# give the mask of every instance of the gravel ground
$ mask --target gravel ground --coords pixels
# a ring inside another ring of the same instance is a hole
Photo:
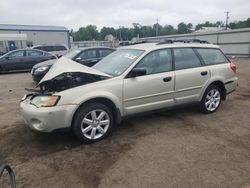
[[[90,145],[80,144],[68,133],[39,134],[33,132],[24,124],[19,111],[19,100],[25,94],[24,87],[34,87],[29,73],[16,73],[0,75],[0,164],[4,162],[9,163],[15,171],[17,182],[17,187],[45,187],[56,187],[60,188],[67,187],[161,187],[203,187],[231,187],[250,188],[250,59],[234,59],[238,66],[239,86],[236,92],[231,94],[216,113],[206,115],[199,113],[195,107],[188,107],[129,119],[122,122],[110,137],[103,141]],[[8,183],[6,173],[0,181],[0,187],[6,187]]]

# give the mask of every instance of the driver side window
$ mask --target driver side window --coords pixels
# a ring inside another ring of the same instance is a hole
[[[24,51],[22,50],[20,51],[16,51],[9,54],[8,57],[12,58],[19,57],[23,57],[24,55]]]
[[[154,51],[145,56],[136,66],[136,68],[145,68],[146,70],[146,75],[154,74],[159,73],[170,71],[172,70],[172,60],[171,49],[164,49],[160,50]]]

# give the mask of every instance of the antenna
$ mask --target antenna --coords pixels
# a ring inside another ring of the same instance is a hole
[[[228,25],[229,15],[230,12],[229,11],[225,11],[226,17],[226,31],[228,29]]]
[[[158,36],[158,17],[157,19],[156,22],[157,20],[156,25],[156,36]]]

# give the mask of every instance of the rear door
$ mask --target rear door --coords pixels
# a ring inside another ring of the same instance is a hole
[[[36,64],[49,59],[51,58],[51,54],[50,56],[49,53],[37,50],[26,50],[26,56],[27,68],[30,69]]]
[[[175,74],[175,92],[174,96],[177,104],[180,103],[190,102],[194,101],[198,101],[202,91],[203,86],[205,86],[207,82],[208,82],[210,77],[210,73],[209,69],[205,66],[203,66],[199,57],[193,48],[174,48],[173,51],[174,58]]]
[[[124,111],[126,115],[136,113],[158,109],[173,105],[174,103],[173,92],[174,94],[174,72],[172,68],[172,62],[171,49],[164,49],[160,50],[154,51],[144,57],[134,68],[142,68],[146,69],[146,75],[135,77],[130,77],[128,73],[127,77],[124,80]]]

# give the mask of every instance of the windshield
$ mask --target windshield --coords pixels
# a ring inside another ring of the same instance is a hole
[[[125,49],[120,49],[112,53],[93,66],[93,68],[103,72],[110,75],[114,76],[118,76],[122,74],[127,68],[141,56],[144,52],[143,50]]]
[[[72,60],[73,60],[75,56],[79,53],[80,53],[80,50],[74,49],[72,50],[66,54],[64,56]]]

